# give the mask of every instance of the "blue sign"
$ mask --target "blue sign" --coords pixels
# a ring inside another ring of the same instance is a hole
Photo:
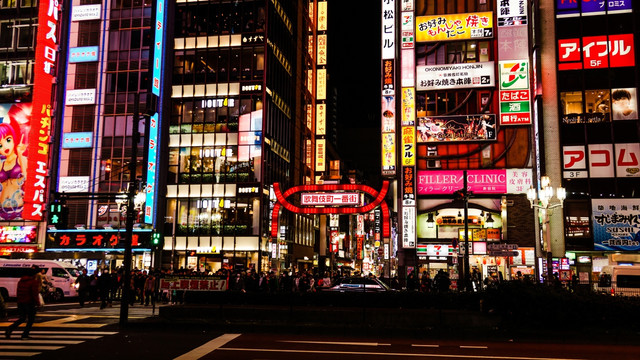
[[[98,61],[98,46],[89,46],[87,47],[78,47],[69,49],[69,58],[68,62],[71,63],[89,62]]]
[[[636,251],[640,250],[640,201],[637,199],[592,199],[592,220],[594,244],[594,250],[599,251]]]
[[[147,171],[147,176],[146,195],[144,217],[144,222],[148,224],[153,224],[154,219],[155,205],[156,197],[155,199],[156,189],[157,155],[159,118],[158,113],[156,113],[150,117],[149,131],[149,135]]]
[[[93,132],[77,132],[75,133],[64,133],[63,138],[62,145],[63,149],[91,148],[93,146],[92,142],[93,138]]]
[[[582,15],[583,16],[590,16],[621,13],[632,12],[632,0],[583,0],[579,2],[575,0],[556,0],[557,17],[573,17]]]
[[[163,54],[164,46],[165,18],[166,8],[165,10],[166,0],[158,0],[157,3],[156,13],[154,25],[155,25],[154,48],[153,56],[152,89],[152,93],[157,96],[160,96],[160,89],[162,81]]]

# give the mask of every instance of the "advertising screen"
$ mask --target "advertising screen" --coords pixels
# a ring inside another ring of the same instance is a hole
[[[496,118],[494,114],[478,114],[476,115],[464,115],[444,116],[422,117],[418,118],[417,131],[417,143],[449,141],[465,142],[474,141],[492,141],[496,140]]]
[[[479,62],[477,63],[471,63],[417,66],[416,69],[416,82],[418,91],[453,89],[477,87],[490,87],[494,86],[494,79],[495,67],[494,62]]]

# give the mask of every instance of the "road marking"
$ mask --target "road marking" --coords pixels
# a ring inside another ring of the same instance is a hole
[[[461,345],[460,348],[463,349],[488,349],[488,347],[486,346],[474,346],[468,345],[470,346]]]
[[[65,340],[49,339],[51,340],[43,339],[34,339],[30,340],[14,339],[0,339],[0,344],[14,344],[18,343],[25,344],[46,344],[50,343],[53,344],[57,344],[76,345],[85,342],[84,340]]]
[[[4,356],[23,357],[28,357],[38,355],[42,353],[38,352],[0,352],[0,356]]]
[[[204,356],[213,351],[218,349],[222,346],[240,336],[242,334],[224,334],[212,340],[197,348],[174,359],[175,360],[193,360],[198,359]]]
[[[117,332],[113,332],[103,331],[105,332],[97,331],[46,331],[42,331],[38,330],[40,331],[30,331],[30,334],[56,334],[63,335],[61,334],[78,335],[114,335],[119,333]],[[14,334],[18,334],[23,333],[20,331],[16,331],[12,333]]]
[[[319,344],[340,345],[344,345],[367,346],[391,346],[391,344],[385,344],[369,342],[340,342],[318,341],[301,341],[285,340],[281,340],[279,342],[292,343],[296,343]]]
[[[0,345],[0,349],[5,350],[15,350],[28,348],[26,349],[31,350],[58,350],[64,348],[64,346],[40,346],[30,345],[26,346],[22,345]]]
[[[442,354],[427,354],[403,353],[364,352],[340,351],[308,350],[299,350],[277,349],[261,349],[239,348],[221,348],[216,349],[218,350],[256,352],[273,352],[296,353],[323,354],[355,355],[390,356],[422,357],[425,358],[461,358],[466,359],[470,358],[481,359],[494,359],[517,360],[585,360],[587,359],[565,358],[528,357],[506,356],[498,356],[468,355]]]
[[[413,344],[410,346],[415,347],[423,347],[434,348],[438,348],[439,346],[440,345],[424,344]]]
[[[77,334],[59,335],[37,334],[39,335],[31,334],[30,334],[33,339],[76,339],[93,340],[98,339],[102,337],[101,335],[87,335]]]
[[[80,323],[74,322],[90,318],[93,316],[83,315],[72,315],[60,318],[60,315],[43,314],[45,315],[38,314],[37,316],[53,316],[58,317],[58,319],[47,321],[34,323],[32,327],[41,327],[72,328],[97,328],[109,325],[105,323]],[[8,327],[12,322],[5,322],[0,324],[0,326]]]

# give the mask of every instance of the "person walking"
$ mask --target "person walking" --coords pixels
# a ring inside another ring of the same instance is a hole
[[[83,269],[81,275],[77,277],[75,282],[78,286],[77,285],[78,296],[80,307],[83,307],[89,290],[90,280],[89,276],[87,274],[87,270]]]
[[[17,285],[17,303],[19,314],[19,318],[8,327],[5,331],[5,337],[9,340],[13,331],[26,320],[27,322],[21,337],[23,339],[30,339],[29,334],[35,319],[37,306],[39,305],[39,285],[35,277],[35,269],[29,268],[27,273],[19,281]]]
[[[98,278],[98,289],[101,301],[100,309],[103,309],[109,305],[111,305],[111,299],[110,295],[111,289],[111,274],[109,273],[109,269],[104,269],[102,273]]]
[[[147,306],[151,303],[152,306],[155,306],[156,292],[156,279],[153,273],[149,271],[149,274],[145,280],[144,288],[145,300],[145,306]]]

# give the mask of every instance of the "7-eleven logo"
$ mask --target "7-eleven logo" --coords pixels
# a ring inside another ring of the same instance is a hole
[[[518,61],[499,62],[500,70],[500,89],[503,90],[529,89],[529,65],[528,60],[520,60]]]

